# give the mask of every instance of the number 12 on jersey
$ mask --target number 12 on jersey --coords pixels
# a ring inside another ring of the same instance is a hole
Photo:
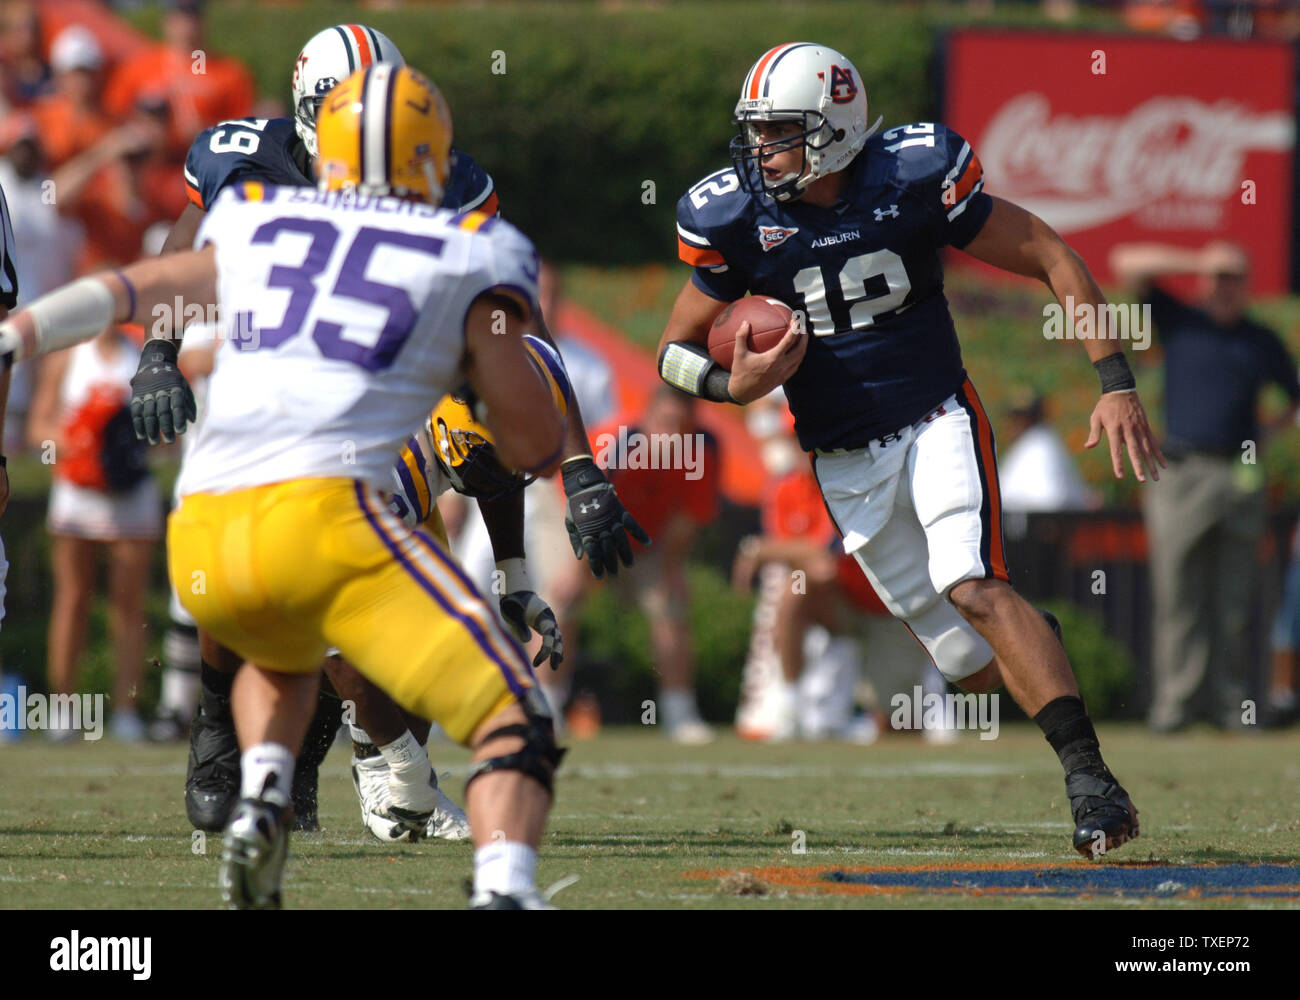
[[[885,249],[853,257],[845,261],[838,274],[838,288],[828,295],[828,280],[822,265],[805,268],[794,275],[794,289],[801,296],[810,329],[814,336],[824,337],[869,327],[883,314],[894,312],[901,307],[912,288],[902,258],[892,251]]]

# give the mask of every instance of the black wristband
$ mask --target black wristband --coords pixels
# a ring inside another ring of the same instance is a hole
[[[561,477],[564,491],[567,497],[574,492],[607,481],[607,477],[596,464],[591,455],[573,457],[561,464]]]
[[[730,371],[717,366],[707,372],[701,397],[714,402],[738,403],[729,392]]]
[[[0,469],[7,469],[7,459],[5,455],[0,455]]]
[[[140,366],[147,364],[165,363],[176,364],[178,356],[178,347],[174,341],[166,338],[153,338],[145,342],[142,348]]]
[[[1129,367],[1124,353],[1120,351],[1092,363],[1099,376],[1102,394],[1113,392],[1134,390],[1136,386],[1135,379]]]

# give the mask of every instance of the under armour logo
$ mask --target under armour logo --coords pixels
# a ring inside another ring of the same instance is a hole
[[[592,501],[590,506],[585,502],[580,502],[580,513],[585,514],[591,511],[597,510],[601,507],[598,501]]]
[[[888,210],[884,210],[879,208],[874,209],[875,222],[881,222],[887,217],[896,218],[900,216],[898,204],[891,204]]]

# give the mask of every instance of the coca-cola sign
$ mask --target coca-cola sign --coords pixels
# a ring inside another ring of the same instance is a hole
[[[1246,245],[1254,258],[1257,291],[1282,292],[1290,282],[1293,182],[1291,161],[1295,138],[1294,55],[1289,45],[1257,43],[974,31],[957,33],[949,40],[945,122],[970,140],[985,168],[986,190],[1039,214],[1069,240],[1104,282],[1108,250],[1117,242],[1143,239],[1197,247],[1213,238],[1231,238]]]

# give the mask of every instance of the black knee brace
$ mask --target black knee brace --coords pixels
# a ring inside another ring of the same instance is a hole
[[[484,743],[503,737],[522,737],[525,746],[512,753],[486,759],[472,764],[466,783],[466,794],[473,781],[485,774],[499,770],[514,770],[522,772],[537,781],[549,793],[553,795],[553,776],[567,750],[556,745],[552,718],[535,712],[527,702],[520,702],[528,719],[526,724],[507,725],[491,732],[484,739]]]

